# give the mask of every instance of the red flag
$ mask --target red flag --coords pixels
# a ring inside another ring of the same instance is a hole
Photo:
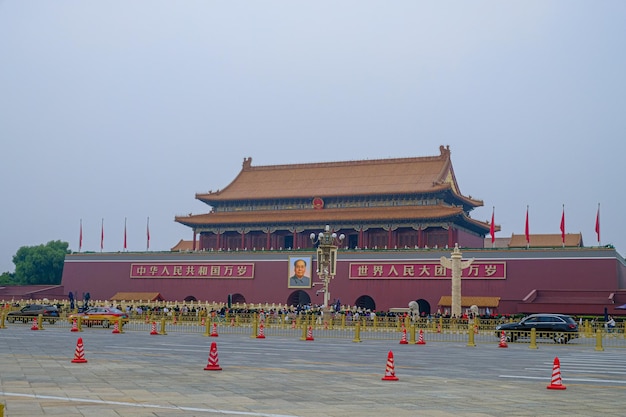
[[[495,208],[494,206],[492,213],[492,215],[490,227],[491,240],[492,244],[493,245],[495,241],[495,226],[494,222],[495,212]]]
[[[150,244],[150,238],[149,221],[149,216],[147,219],[147,227],[146,231],[147,235],[147,250],[149,250]]]
[[[79,240],[79,252],[81,251],[82,247],[83,234],[82,225],[82,219],[80,219],[80,223]]]
[[[527,207],[526,217],[525,224],[525,235],[527,243],[531,242],[530,241],[529,226],[529,220],[528,205]]]
[[[125,217],[124,234],[123,249],[126,250],[127,248],[127,234],[126,223],[126,219]]]
[[[598,204],[597,214],[596,216],[595,231],[597,235],[597,240],[599,244],[600,242],[600,204]]]
[[[560,226],[562,241],[563,244],[565,244],[565,222],[564,205],[562,215]]]
[[[104,231],[103,224],[103,220],[102,218],[101,227],[101,251],[103,250],[104,240]]]

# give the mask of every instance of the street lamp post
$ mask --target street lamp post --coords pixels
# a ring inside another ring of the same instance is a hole
[[[317,274],[321,282],[314,282],[313,285],[323,285],[322,289],[317,291],[317,293],[322,292],[324,295],[324,308],[328,308],[330,299],[329,284],[336,274],[337,253],[338,247],[345,238],[345,234],[338,235],[334,232],[330,232],[330,226],[326,225],[324,231],[319,234],[311,233],[310,238],[313,244],[318,244],[317,253]]]

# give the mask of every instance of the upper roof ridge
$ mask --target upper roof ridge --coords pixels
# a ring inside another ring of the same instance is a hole
[[[377,165],[399,163],[432,161],[446,159],[450,159],[450,152],[449,145],[446,146],[440,145],[440,155],[432,156],[403,157],[389,158],[381,158],[341,161],[334,161],[307,163],[267,165],[252,166],[252,157],[244,157],[242,171],[259,170],[301,169],[339,167],[365,165]]]

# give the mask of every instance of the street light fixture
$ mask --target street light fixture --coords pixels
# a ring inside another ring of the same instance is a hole
[[[317,253],[317,273],[321,282],[316,282],[312,285],[323,285],[323,289],[317,291],[317,293],[322,292],[324,295],[324,308],[328,308],[330,299],[329,284],[336,274],[336,267],[338,246],[342,243],[345,238],[345,234],[338,235],[334,232],[330,232],[330,226],[326,224],[324,231],[317,234],[311,233],[310,238],[313,244],[318,244]]]

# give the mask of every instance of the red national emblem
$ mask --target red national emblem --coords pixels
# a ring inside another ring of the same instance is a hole
[[[317,197],[313,199],[313,205],[314,209],[322,209],[324,206],[324,202],[322,198]]]

